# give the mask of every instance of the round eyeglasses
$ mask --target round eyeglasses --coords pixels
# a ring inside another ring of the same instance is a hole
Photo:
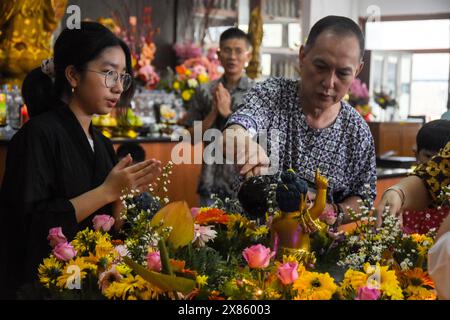
[[[84,69],[87,71],[93,72],[104,75],[105,77],[105,84],[107,88],[112,88],[116,86],[119,79],[120,77],[121,86],[122,84],[123,91],[125,91],[129,89],[132,83],[132,79],[131,75],[127,73],[121,74],[114,70],[111,70],[107,72],[103,72],[89,69]]]

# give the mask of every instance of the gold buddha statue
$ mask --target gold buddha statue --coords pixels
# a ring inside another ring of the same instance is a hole
[[[308,186],[306,182],[298,177],[291,169],[281,175],[282,182],[278,183],[276,194],[278,205],[281,211],[279,215],[275,216],[272,222],[271,227],[272,244],[274,249],[277,253],[277,257],[281,258],[285,255],[292,255],[296,257],[298,261],[307,264],[315,264],[315,258],[314,252],[311,252],[310,234],[316,231],[322,230],[326,225],[318,220],[325,208],[328,183],[327,179],[320,175],[319,169],[316,172],[315,181],[317,192],[314,203],[310,209],[307,205],[307,198]]]
[[[42,60],[46,59],[52,56],[52,36],[60,20],[64,13],[67,0],[0,0],[0,84],[8,84],[21,86],[23,80],[27,73],[41,64]]]

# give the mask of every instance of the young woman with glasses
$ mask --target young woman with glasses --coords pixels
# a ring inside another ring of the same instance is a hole
[[[94,114],[106,114],[116,107],[119,99],[126,100],[132,96],[131,57],[127,45],[101,24],[90,22],[81,22],[81,29],[64,29],[54,45],[54,60],[43,65],[42,70],[33,70],[32,75],[38,74],[39,82],[32,77],[26,81],[27,85],[24,91],[25,100],[32,106],[38,106],[39,111],[13,137],[8,146],[6,170],[0,193],[0,256],[0,285],[1,297],[14,298],[18,288],[37,279],[37,266],[51,250],[47,240],[49,228],[61,227],[68,241],[80,230],[92,225],[92,218],[97,214],[114,215],[122,190],[129,188],[143,188],[153,181],[160,172],[160,162],[152,159],[133,165],[130,154],[118,163],[111,142],[92,126],[91,119]]]

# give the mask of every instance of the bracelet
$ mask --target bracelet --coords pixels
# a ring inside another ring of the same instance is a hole
[[[391,190],[396,192],[399,196],[401,200],[401,208],[402,208],[405,202],[405,200],[406,196],[404,192],[401,188],[395,186],[391,186],[393,187],[390,187],[383,192],[382,197],[383,198],[386,193]]]

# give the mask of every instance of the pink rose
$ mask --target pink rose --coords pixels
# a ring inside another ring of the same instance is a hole
[[[49,233],[47,239],[50,243],[50,245],[53,249],[58,244],[67,242],[67,240],[63,233],[62,232],[62,228],[60,227],[50,228]]]
[[[103,231],[108,232],[114,224],[115,222],[114,218],[108,215],[96,215],[93,219],[94,229],[99,231],[100,227]]]
[[[377,300],[380,298],[381,294],[380,290],[379,290],[375,288],[371,288],[366,286],[364,287],[360,287],[358,290],[358,296],[354,299],[357,300]]]
[[[63,243],[60,243],[54,248],[52,252],[56,258],[62,261],[67,261],[71,259],[76,256],[76,251],[73,247],[72,245],[67,242]]]
[[[277,271],[277,276],[284,285],[286,285],[290,284],[295,281],[298,277],[298,271],[297,273],[298,263],[293,262],[289,262],[280,266]]]
[[[260,244],[256,245],[254,245],[243,250],[243,256],[247,262],[250,268],[264,268],[268,266],[270,261],[270,259],[275,253],[276,252],[271,252],[270,248],[266,248],[266,247]]]
[[[159,251],[157,252],[152,252],[148,253],[147,258],[146,256],[148,270],[149,269],[156,272],[161,272],[162,268],[162,266],[160,257],[160,253]]]

